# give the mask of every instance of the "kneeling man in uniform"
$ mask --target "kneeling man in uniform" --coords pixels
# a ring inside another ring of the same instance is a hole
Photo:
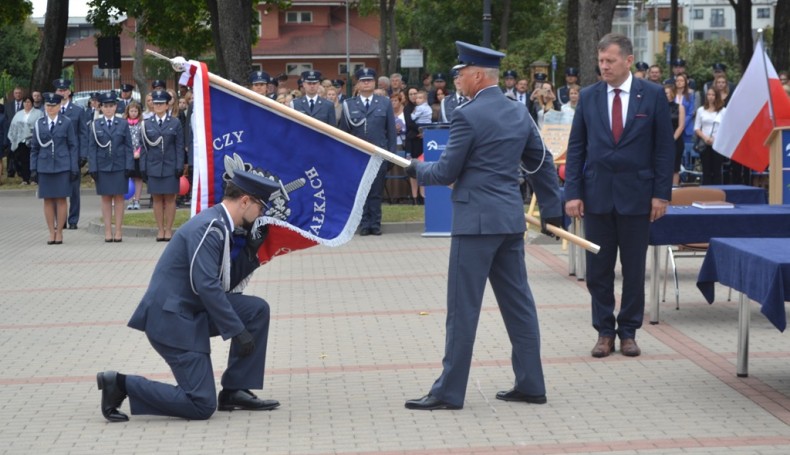
[[[201,212],[178,229],[156,265],[149,287],[128,325],[145,333],[153,347],[170,366],[177,385],[161,383],[138,376],[106,371],[97,374],[98,388],[102,391],[101,408],[103,416],[111,422],[127,421],[129,417],[118,409],[128,396],[132,414],[162,415],[198,420],[207,419],[217,410],[272,410],[279,406],[278,401],[258,399],[249,389],[262,389],[270,315],[268,304],[260,298],[230,291],[259,266],[257,251],[265,237],[265,228],[247,235],[244,248],[235,258],[231,257],[234,228],[239,227],[251,232],[254,221],[264,212],[271,194],[280,188],[273,181],[252,172],[236,171],[226,186],[222,202]],[[231,342],[227,368],[221,378],[222,389],[217,399],[214,373],[210,356],[210,337],[219,335]]]

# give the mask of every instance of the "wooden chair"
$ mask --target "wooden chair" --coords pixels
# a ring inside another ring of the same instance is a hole
[[[666,301],[666,293],[668,269],[671,263],[673,273],[675,288],[676,310],[679,310],[679,286],[677,269],[675,259],[685,257],[694,257],[706,252],[708,248],[708,243],[691,243],[693,244],[671,245],[667,247],[667,251],[665,269],[662,301]],[[725,194],[723,190],[718,189],[695,187],[682,187],[673,189],[672,196],[671,205],[678,206],[688,206],[697,201],[725,201]]]

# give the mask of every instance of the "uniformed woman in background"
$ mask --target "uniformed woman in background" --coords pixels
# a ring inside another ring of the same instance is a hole
[[[171,96],[165,90],[157,90],[152,93],[154,115],[144,121],[141,130],[143,138],[143,147],[141,156],[140,167],[143,178],[147,183],[148,191],[152,196],[154,213],[158,229],[156,241],[169,241],[172,237],[172,230],[176,209],[176,199],[179,189],[179,179],[183,175],[184,161],[184,135],[180,121],[168,114],[168,106]]]
[[[101,116],[90,123],[88,130],[88,157],[89,171],[96,184],[96,191],[101,197],[105,236],[105,242],[122,242],[122,227],[124,211],[124,196],[128,189],[128,179],[134,167],[129,126],[125,120],[116,116],[117,98],[115,92],[110,92],[101,95]],[[113,237],[112,228],[113,217],[115,224],[115,234]]]
[[[44,98],[46,114],[35,123],[32,140],[30,160],[31,180],[39,183],[38,194],[39,199],[44,199],[44,212],[49,234],[48,245],[64,243],[62,234],[67,218],[67,206],[66,199],[71,193],[71,182],[79,178],[79,152],[76,134],[69,118],[60,114],[61,95],[53,93],[44,93]]]

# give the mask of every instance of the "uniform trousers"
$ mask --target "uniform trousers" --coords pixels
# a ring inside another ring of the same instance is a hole
[[[195,420],[208,419],[217,409],[217,398],[213,368],[209,353],[185,350],[168,346],[149,338],[150,343],[169,365],[178,385],[173,385],[149,380],[141,376],[127,375],[126,386],[132,414],[158,415],[178,417]],[[239,294],[227,294],[231,304],[246,328],[254,338],[255,346],[253,353],[246,357],[239,357],[237,343],[232,340],[226,371],[222,374],[221,384],[223,388],[235,390],[246,389],[262,389],[270,315],[268,304],[261,298]]]
[[[381,225],[382,209],[381,210],[382,199],[388,163],[383,161],[379,169],[371,187],[364,205],[360,224],[360,228],[365,229],[380,229]]]
[[[649,236],[649,215],[622,215],[613,211],[612,213],[598,214],[585,213],[585,229],[586,239],[601,246],[598,254],[586,253],[586,279],[592,302],[592,316],[593,326],[601,336],[614,337],[616,333],[622,339],[635,338],[636,330],[642,326],[644,316],[645,296],[644,288],[645,278],[645,265]],[[618,249],[622,268],[623,284],[621,296],[621,307],[616,319],[614,315],[615,303],[614,291],[615,271]]]
[[[442,372],[431,388],[430,394],[445,402],[458,406],[463,406],[467,386],[475,339],[486,281],[490,281],[512,345],[511,359],[515,377],[515,389],[523,393],[536,396],[545,395],[545,386],[540,354],[540,337],[536,306],[527,281],[523,233],[490,235],[454,235],[451,240],[447,298],[446,341]]]
[[[80,194],[81,176],[81,172],[80,175],[75,181],[71,181],[71,189],[69,198],[68,219],[68,225],[77,225],[79,221],[80,213]]]

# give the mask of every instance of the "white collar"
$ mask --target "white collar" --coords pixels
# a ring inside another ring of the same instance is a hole
[[[615,87],[611,85],[607,84],[607,93],[612,91],[616,88],[620,88],[621,92],[630,93],[633,80],[633,75],[629,72],[628,78],[618,87]]]
[[[220,203],[226,214],[230,224],[229,229],[230,233],[234,232],[235,228],[235,226],[232,218],[226,206],[223,201],[223,203]]]

